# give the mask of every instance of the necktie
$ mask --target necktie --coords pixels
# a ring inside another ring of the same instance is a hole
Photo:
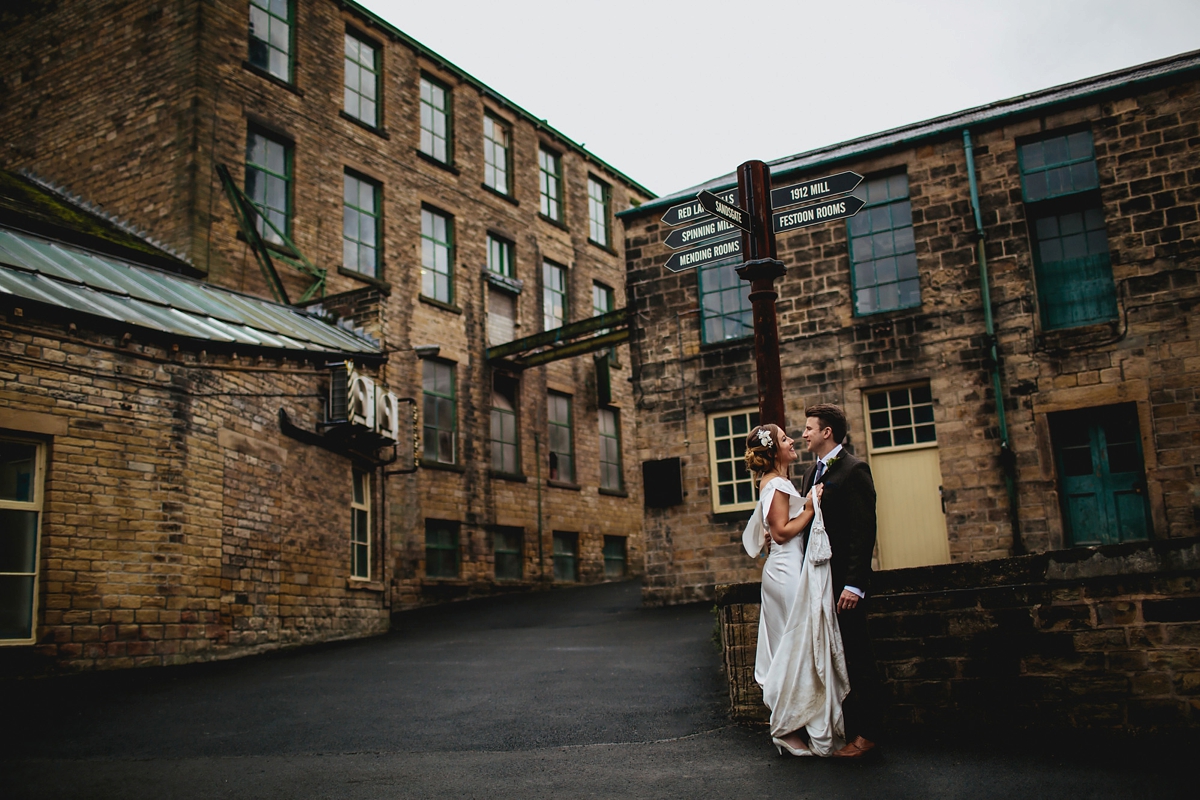
[[[823,459],[818,461],[814,474],[813,485],[816,485],[821,479],[825,471],[826,467],[825,461]]]

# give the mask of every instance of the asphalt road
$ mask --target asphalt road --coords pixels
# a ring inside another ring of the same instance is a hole
[[[386,636],[212,664],[0,683],[0,798],[358,798],[785,797],[1138,798],[1195,797],[1196,777],[1189,750],[1164,743],[1087,743],[1000,736],[989,742],[899,734],[883,744],[881,758],[864,765],[776,756],[764,731],[728,724],[712,612],[705,605],[643,610],[637,583],[570,588],[408,613]]]

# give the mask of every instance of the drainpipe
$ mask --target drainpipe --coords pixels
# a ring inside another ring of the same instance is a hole
[[[1017,485],[1016,457],[1011,445],[1007,423],[1001,374],[1002,366],[994,326],[986,254],[986,236],[982,221],[972,144],[969,129],[963,128],[963,139],[977,239],[977,257],[980,274],[981,295],[984,314],[989,366],[996,405],[1001,444],[1001,463],[1007,491],[1012,535],[1012,552],[1014,556],[1025,552],[1020,530]]]
[[[536,485],[538,559],[538,582],[545,582],[545,566],[543,544],[544,530],[542,500],[542,490],[540,444],[540,435],[536,432],[534,433],[535,453]]]

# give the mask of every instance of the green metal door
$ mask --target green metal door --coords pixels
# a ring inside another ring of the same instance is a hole
[[[1060,413],[1051,418],[1058,468],[1061,481],[1063,513],[1069,542],[1075,546],[1110,544],[1148,539],[1151,530],[1146,492],[1141,443],[1135,405],[1123,405]]]

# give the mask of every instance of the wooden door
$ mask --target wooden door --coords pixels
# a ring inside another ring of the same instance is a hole
[[[867,394],[865,399],[869,436],[869,458],[877,495],[877,532],[880,569],[892,569],[946,563],[950,560],[945,518],[941,496],[942,480],[933,414],[933,405],[928,383]]]

